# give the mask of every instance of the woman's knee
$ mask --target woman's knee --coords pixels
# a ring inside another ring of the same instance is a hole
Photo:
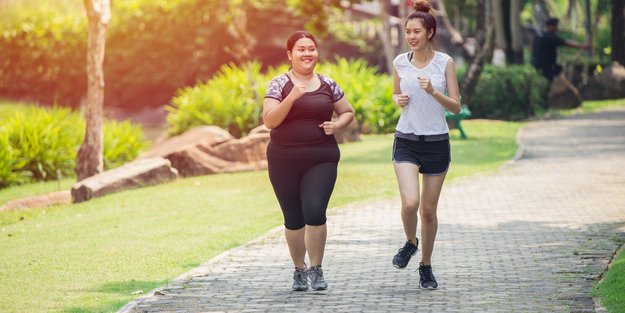
[[[285,228],[291,230],[297,230],[302,228],[306,225],[305,221],[305,217],[301,213],[301,208],[293,207],[288,209],[283,208],[283,212],[284,224]]]
[[[304,207],[304,220],[306,225],[319,226],[325,224],[327,220],[326,215],[326,206],[319,206],[309,207]]]
[[[436,221],[437,219],[436,207],[426,206],[425,206],[420,210],[420,215],[422,222],[427,223],[432,223]]]
[[[416,214],[418,210],[419,206],[419,200],[417,199],[402,199],[402,212],[408,214]]]
[[[284,225],[286,229],[291,230],[298,230],[304,227],[306,224],[304,220],[305,219],[285,219],[285,221]]]

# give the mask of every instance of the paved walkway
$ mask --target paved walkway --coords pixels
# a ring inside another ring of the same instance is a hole
[[[291,265],[281,231],[275,231],[261,240],[226,253],[176,280],[172,285],[122,308],[122,312],[462,312],[597,312],[590,294],[591,287],[625,236],[625,108],[598,113],[531,123],[523,129],[520,137],[523,144],[522,157],[494,174],[469,177],[445,185],[439,207],[439,231],[433,259],[434,269],[440,288],[433,292],[418,289],[417,261],[402,271],[391,267],[391,259],[403,242],[398,200],[359,204],[332,210],[329,219],[329,232],[324,269],[330,288],[326,291],[291,292]]]

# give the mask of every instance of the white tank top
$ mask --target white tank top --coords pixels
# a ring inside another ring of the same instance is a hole
[[[443,106],[430,95],[420,88],[417,77],[425,77],[430,79],[433,87],[444,95],[446,91],[446,81],[445,72],[448,61],[452,58],[444,53],[435,51],[435,55],[428,65],[422,68],[418,68],[409,61],[409,53],[404,53],[397,56],[393,62],[394,67],[398,74],[400,79],[400,88],[401,92],[409,96],[409,100],[408,105],[403,107],[396,129],[398,131],[405,134],[428,135],[444,134],[450,132],[445,117],[445,111]]]

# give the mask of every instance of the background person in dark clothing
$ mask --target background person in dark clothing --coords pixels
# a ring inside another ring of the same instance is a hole
[[[561,71],[562,67],[557,64],[557,50],[559,46],[565,46],[577,48],[587,49],[591,46],[584,44],[569,40],[565,40],[557,35],[559,19],[555,18],[550,18],[545,23],[545,28],[543,33],[536,36],[533,41],[532,49],[531,64],[543,75],[551,82]]]

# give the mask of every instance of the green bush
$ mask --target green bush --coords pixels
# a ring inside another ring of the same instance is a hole
[[[43,109],[32,107],[24,111],[16,112],[4,121],[5,125],[3,131],[8,134],[9,143],[17,160],[17,166],[14,171],[20,174],[22,180],[46,180],[57,176],[56,169],[60,170],[63,175],[71,175],[75,161],[75,156],[82,139],[78,134],[83,134],[85,124],[78,114],[73,113],[68,109],[57,108]]]
[[[103,130],[104,168],[111,169],[122,165],[127,162],[131,161],[137,157],[141,151],[148,147],[145,138],[143,130],[140,125],[134,124],[128,121],[116,121],[112,120],[105,122]]]
[[[59,173],[64,176],[73,176],[76,163],[77,152],[83,140],[86,123],[80,115],[66,108],[41,108],[33,106],[13,112],[13,114],[4,118],[0,130],[0,188],[12,185],[35,181],[56,179]],[[141,128],[128,122],[114,122],[107,121],[104,125],[104,161],[105,169],[109,169],[134,159],[146,144]]]
[[[363,133],[384,133],[393,132],[400,115],[400,110],[398,110],[392,101],[393,82],[391,76],[377,74],[377,68],[368,66],[366,61],[361,59],[353,60],[349,60],[342,58],[337,58],[334,63],[324,63],[319,65],[318,71],[334,79],[343,89],[348,100],[354,108],[355,117],[359,124]]]
[[[172,101],[173,105],[167,107],[168,113],[169,134],[176,135],[199,125],[215,125],[228,130],[235,137],[245,136],[252,129],[262,123],[261,116],[264,94],[271,79],[289,69],[286,65],[275,68],[269,68],[266,73],[260,74],[260,64],[254,62],[238,67],[232,64],[222,67],[221,71],[208,81],[195,86],[182,89]],[[355,116],[363,133],[385,133],[393,131],[400,113],[392,102],[392,80],[390,76],[377,74],[376,69],[368,66],[364,60],[350,60],[338,58],[335,63],[321,63],[317,68],[318,73],[328,76],[338,82],[355,111]]]
[[[238,137],[244,136],[252,129],[261,123],[262,102],[267,85],[271,78],[260,73],[260,63],[252,62],[240,67],[231,64],[223,66],[218,73],[209,80],[192,87],[183,88],[172,101],[173,105],[165,108],[170,112],[167,118],[169,125],[169,133],[173,135],[181,133],[193,127],[203,125],[216,125],[229,131],[233,136]]]
[[[0,128],[0,188],[2,188],[10,185],[17,184],[24,182],[24,180],[19,173],[19,169],[24,165],[20,164],[15,151],[10,144],[8,132],[3,131],[3,128]],[[18,169],[17,171],[14,169]]]
[[[505,67],[498,67],[490,65],[486,65],[481,75],[472,98],[472,103],[469,104],[473,118],[480,118],[510,120],[521,120],[535,115],[542,111],[546,105],[548,89],[548,81],[541,75],[530,65],[512,65]]]

